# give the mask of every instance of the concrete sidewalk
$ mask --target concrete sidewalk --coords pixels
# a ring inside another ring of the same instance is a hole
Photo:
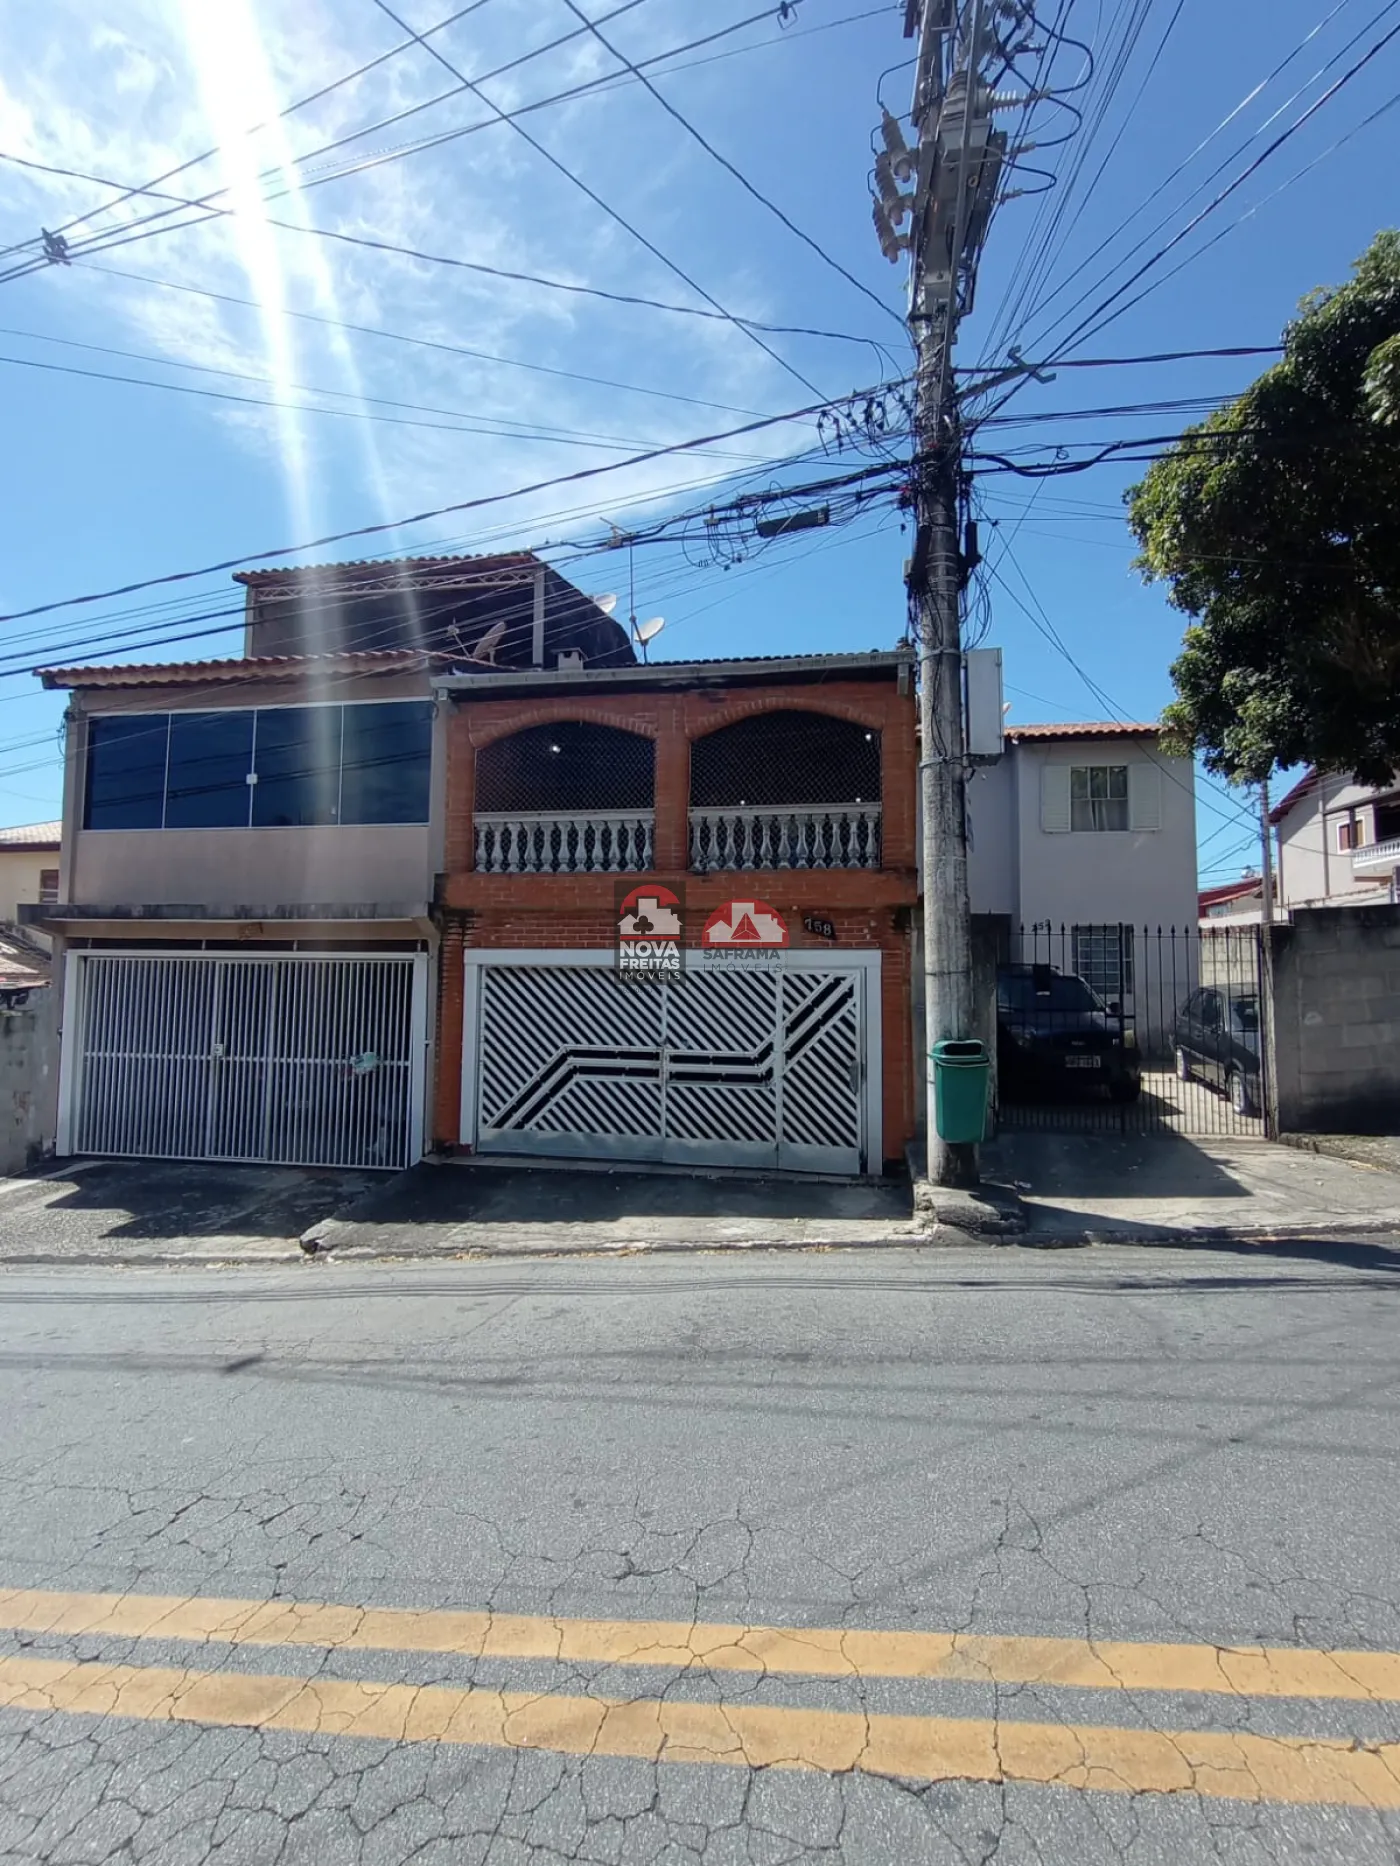
[[[426,1257],[615,1254],[636,1251],[841,1248],[919,1244],[923,1237],[913,1218],[909,1186],[901,1183],[777,1179],[736,1173],[546,1167],[500,1162],[423,1163],[370,1193],[342,1215],[310,1230],[303,1247],[345,1257]]]
[[[1393,1233],[1400,1242],[1400,1172],[1263,1141],[1025,1131],[1004,1133],[983,1150],[984,1174],[1018,1196],[1025,1221],[1025,1242],[1032,1244],[1135,1240],[1158,1241]]]

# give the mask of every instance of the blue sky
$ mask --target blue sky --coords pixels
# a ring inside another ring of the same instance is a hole
[[[898,323],[750,197],[635,81],[606,85],[520,121],[673,265],[651,251],[465,91],[324,154],[310,153],[455,87],[444,67],[414,45],[255,136],[245,132],[405,38],[372,0],[81,0],[1,0],[0,154],[140,185],[217,144],[223,152],[165,185],[237,209],[3,283],[0,364],[5,393],[0,608],[5,612],[479,497],[776,413],[899,375],[908,360]],[[1081,315],[1186,223],[1392,25],[1397,0],[1156,0],[1114,85],[1115,48],[1137,4],[1059,0],[1046,10],[1099,53],[1078,135],[1027,159],[1058,175],[1058,191],[999,208],[957,357],[963,366],[1052,353]],[[723,35],[650,68],[658,89],[836,262],[897,313],[904,279],[879,256],[867,183],[878,88],[897,112],[909,101],[902,7],[865,0],[800,0],[784,27],[755,0],[637,0],[602,29],[634,61]],[[1095,357],[1271,342],[1305,290],[1339,279],[1395,209],[1400,110],[1357,130],[1400,86],[1397,38],[1134,289],[1153,288],[1074,352]],[[987,640],[1002,647],[1013,720],[1103,717],[1081,669],[1124,717],[1153,718],[1165,702],[1182,619],[1136,578],[1120,498],[1141,467],[1107,465],[1043,483],[999,473],[981,478]],[[698,546],[636,550],[637,613],[666,615],[666,656],[887,647],[904,628],[900,516],[884,501],[848,526],[775,542],[726,568]],[[34,821],[57,811],[61,698],[38,693],[22,665],[121,657],[143,633],[190,637],[130,658],[202,657],[238,649],[216,616],[237,594],[227,575],[9,624],[0,682],[0,821]],[[739,467],[765,486],[818,437],[806,422],[371,540],[364,550],[478,549],[602,535],[706,496],[697,488]],[[1068,447],[1175,430],[1187,412],[1068,418],[1078,410],[1226,395],[1260,366],[1243,359],[1068,371],[1018,392],[1005,414],[1066,416],[982,432],[985,448]],[[469,78],[568,37],[482,87],[505,110],[603,79],[618,67],[562,0],[485,0],[430,41]],[[0,270],[27,259],[36,233],[111,202],[112,190],[0,161]],[[781,362],[731,323],[630,306],[316,236],[310,227],[609,291],[704,308],[693,286],[744,318],[864,338],[764,337]],[[1200,814],[1203,877],[1229,876],[1253,853],[1240,805],[1207,789]],[[139,196],[72,229],[74,242],[120,231],[161,206]],[[627,592],[625,552],[578,565],[583,587]],[[454,11],[453,0],[395,0],[395,12],[421,32]],[[1029,133],[1044,146],[1073,126],[1069,113],[1044,105]],[[840,472],[865,458],[836,452],[802,471]],[[1082,61],[1066,47],[1053,73],[1068,84]],[[408,154],[402,144],[486,125]],[[443,346],[348,331],[320,317]],[[619,4],[581,0],[593,20]]]

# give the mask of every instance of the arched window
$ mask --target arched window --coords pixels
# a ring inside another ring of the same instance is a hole
[[[589,722],[563,720],[521,731],[482,747],[478,752],[475,810],[475,860],[478,873],[617,873],[646,871],[652,854],[655,750],[653,741],[643,735]]]
[[[880,735],[877,731],[822,713],[782,709],[748,717],[696,740],[691,751],[690,867],[695,870],[880,867],[881,795]]]
[[[652,810],[654,794],[654,743],[645,736],[589,722],[563,720],[546,725],[528,728],[480,748],[477,757],[476,808],[478,812],[564,814],[601,811]]]
[[[881,795],[880,733],[824,713],[784,710],[750,716],[695,741],[691,757],[691,804],[700,809],[827,804],[879,803]]]

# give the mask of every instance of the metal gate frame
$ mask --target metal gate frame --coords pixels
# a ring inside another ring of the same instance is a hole
[[[880,1175],[883,1162],[883,1133],[882,952],[878,949],[820,951],[784,950],[774,963],[774,970],[859,973],[865,1036],[862,1093],[863,1148],[866,1175]],[[465,960],[460,1144],[477,1151],[481,1049],[482,977],[490,967],[593,968],[612,971],[616,958],[611,948],[595,949],[467,949]],[[716,970],[688,950],[686,963],[694,969]],[[626,988],[644,991],[652,987],[642,980]]]
[[[306,964],[340,960],[348,964],[393,960],[410,962],[409,1094],[406,1160],[395,1163],[395,1171],[423,1157],[427,1149],[427,1072],[430,1050],[429,1005],[430,959],[429,953],[387,953],[371,948],[355,952],[285,952],[267,953],[132,947],[128,948],[68,951],[64,965],[59,1087],[56,1132],[56,1153],[61,1157],[71,1156],[83,1088],[82,1075],[87,997],[86,965],[92,960],[124,962],[155,959],[185,964],[268,966],[278,963]],[[127,1156],[202,1159],[207,1155]],[[300,1164],[254,1160],[254,1164]]]

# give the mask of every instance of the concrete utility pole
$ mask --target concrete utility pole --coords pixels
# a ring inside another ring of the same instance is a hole
[[[907,0],[905,34],[920,37],[911,114],[918,148],[908,149],[895,118],[884,119],[885,154],[877,158],[875,223],[887,258],[910,252],[910,326],[917,353],[914,429],[916,536],[907,574],[912,626],[920,651],[921,786],[926,1049],[941,1039],[969,1038],[976,1032],[967,865],[966,779],[960,615],[962,558],[959,531],[961,434],[951,355],[959,317],[971,307],[977,261],[996,199],[1008,139],[990,129],[993,101],[986,75],[998,41],[986,26],[986,0]],[[968,1186],[978,1182],[977,1148],[940,1141],[935,1125],[933,1069],[926,1061],[928,1177],[935,1185]],[[1030,10],[1003,1],[995,9],[1001,26],[1017,31]],[[912,194],[899,193],[898,181],[918,180]],[[908,235],[894,231],[907,215],[912,219]]]

